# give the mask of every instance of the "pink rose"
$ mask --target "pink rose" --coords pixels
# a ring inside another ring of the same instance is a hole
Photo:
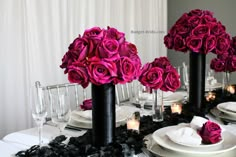
[[[211,34],[218,36],[224,33],[225,33],[225,26],[223,26],[220,22],[214,23],[210,22],[212,23],[209,23],[209,24],[211,28]]]
[[[203,48],[204,46],[203,50],[203,54],[204,52],[205,54],[214,50],[216,46],[216,37],[213,35],[209,35],[211,36],[207,36],[204,43]]]
[[[176,35],[174,39],[174,49],[178,51],[187,52],[187,49],[185,41],[180,35]]]
[[[123,57],[119,59],[116,64],[117,64],[118,74],[117,81],[116,79],[115,84],[120,83],[122,83],[131,82],[134,78],[136,74],[136,66],[135,62],[133,62],[130,58],[126,57]]]
[[[81,63],[80,62],[77,62],[73,63],[70,67],[69,65],[68,72],[68,79],[70,83],[77,83],[81,84],[83,88],[86,88],[88,86],[89,82],[89,77],[87,73],[86,67]]]
[[[125,36],[124,38],[125,34],[123,32],[119,32],[117,29],[110,27],[108,27],[106,34],[106,38],[117,40],[119,44],[126,42],[125,41]]]
[[[135,69],[134,79],[136,79],[140,76],[141,70],[141,66],[142,66],[140,58],[137,54],[132,54],[131,53],[130,58],[134,64],[135,66],[136,71]]]
[[[119,53],[121,57],[124,56],[130,57],[131,54],[135,54],[136,56],[137,52],[138,54],[136,46],[132,43],[126,42],[124,42],[124,43],[120,45],[119,52]]]
[[[228,50],[230,46],[230,38],[228,34],[224,34],[222,35],[217,37],[216,52],[214,53],[218,54],[222,54],[224,52],[228,51]]]
[[[89,59],[88,72],[90,79],[90,81],[94,84],[99,85],[104,84],[111,83],[116,76],[117,78],[117,69],[116,65],[113,61],[104,59],[103,60],[96,57]]]
[[[104,39],[98,47],[95,53],[97,57],[102,59],[103,58],[109,58],[109,60],[115,60],[119,58],[119,55],[118,51],[119,47],[119,43],[115,40],[111,39]]]
[[[173,47],[173,38],[169,35],[171,34],[167,34],[164,38],[164,43],[168,49],[172,49]]]
[[[192,30],[191,34],[197,37],[201,37],[202,38],[206,35],[210,35],[210,27],[208,25],[204,24],[200,24]]]
[[[99,27],[94,27],[86,30],[85,31],[82,37],[88,39],[86,40],[91,40],[95,46],[96,45],[103,39],[104,34],[104,30],[103,30]]]
[[[84,103],[80,105],[81,109],[86,110],[91,110],[92,108],[92,99],[87,99],[82,102]]]
[[[215,22],[213,23],[217,22],[217,20],[211,16],[209,15],[204,15],[201,19],[201,23],[204,24],[209,24],[211,22]]]
[[[204,10],[203,12],[204,14],[209,16],[212,17],[213,17],[213,12],[212,12],[208,10]]]
[[[176,25],[176,30],[177,34],[181,35],[183,37],[189,36],[188,35],[190,32],[190,26],[185,24],[186,25]]]
[[[176,29],[177,25],[173,25],[175,26],[171,26],[173,27],[170,29],[168,34],[169,34],[171,38],[172,36],[172,40],[177,33]]]
[[[145,86],[149,87],[153,89],[159,89],[163,84],[162,76],[164,72],[161,68],[157,67],[153,67],[151,63],[146,63],[141,70],[141,74],[139,78],[139,81]]]
[[[223,72],[225,69],[225,62],[217,58],[215,58],[211,60],[211,64],[210,65],[211,69],[213,69],[217,72]]]
[[[189,17],[187,13],[185,13],[176,21],[176,25],[180,25],[185,24],[188,22]]]
[[[198,9],[193,9],[195,10],[191,10],[188,15],[191,16],[200,16],[204,15],[204,12],[202,10]]]
[[[170,68],[166,68],[168,69],[164,72],[163,77],[163,85],[160,89],[163,91],[171,91],[173,92],[177,90],[180,86],[180,77],[176,70],[176,69],[171,66],[168,67]]]
[[[200,25],[201,19],[199,16],[191,16],[188,20],[189,26],[190,24],[192,28],[196,27],[199,23]]]
[[[161,69],[166,69],[166,67],[171,65],[170,62],[167,57],[158,57],[160,58],[155,58],[152,64],[154,65],[152,66],[163,68]]]
[[[188,38],[187,36],[186,43],[187,47],[188,46],[191,51],[196,52],[200,52],[201,51],[202,43],[202,38],[201,37],[193,36],[189,36]]]
[[[232,46],[235,50],[236,48],[236,36],[232,37]]]
[[[231,54],[228,58],[227,65],[227,69],[229,72],[233,72],[236,71],[236,56],[232,55]]]
[[[206,144],[213,144],[219,142],[221,140],[222,140],[221,134],[221,130],[220,126],[216,123],[209,121],[208,120],[205,124],[204,123],[202,127],[199,131],[198,129],[198,133],[202,138],[202,142]]]
[[[88,43],[90,42],[86,39],[84,38],[77,38],[73,41],[74,42],[70,44],[69,49],[71,51],[76,51],[77,53],[76,60],[83,61],[85,60],[89,52],[90,52],[94,49],[94,45],[92,43]]]
[[[67,53],[63,56],[62,60],[62,64],[60,66],[62,69],[65,68],[64,74],[65,72],[65,74],[68,73],[68,66],[70,66],[73,62],[77,60],[78,56],[78,52],[74,51],[70,51],[66,52]]]

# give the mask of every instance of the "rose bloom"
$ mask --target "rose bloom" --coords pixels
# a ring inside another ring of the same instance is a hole
[[[221,140],[222,140],[221,134],[221,130],[220,126],[216,123],[209,121],[208,120],[205,124],[204,123],[202,127],[199,131],[198,129],[198,133],[202,138],[202,142],[206,144],[213,144],[219,142]]]
[[[106,32],[105,38],[109,38],[112,39],[117,40],[119,44],[120,44],[124,43],[125,39],[125,34],[123,32],[119,32],[117,29],[110,27],[108,27],[108,30]]]
[[[162,68],[157,67],[153,67],[151,63],[146,63],[141,70],[141,74],[139,78],[139,81],[145,86],[149,87],[153,89],[159,89],[163,84],[162,76],[164,72]]]
[[[189,17],[187,13],[185,13],[177,20],[175,25],[179,25],[186,24],[188,21]]]
[[[82,37],[87,39],[91,41],[92,41],[92,43],[96,45],[97,44],[103,39],[104,34],[104,30],[98,27],[93,27],[93,28],[85,30],[85,31]]]
[[[176,32],[183,37],[189,36],[188,35],[190,31],[189,25],[177,25],[176,28]]]
[[[92,108],[92,99],[87,99],[82,102],[84,103],[80,105],[81,109],[86,110],[91,110]]]
[[[233,72],[236,71],[236,56],[232,55],[231,54],[228,58],[227,64],[226,67],[227,65],[227,69],[229,72]]]
[[[201,22],[201,18],[198,16],[192,16],[188,19],[188,23],[192,26],[190,27],[195,27]]]
[[[116,64],[112,61],[104,59],[102,60],[96,57],[89,59],[89,64],[87,68],[90,79],[90,81],[94,84],[98,85],[110,83],[114,80],[115,77],[117,77],[117,69]]]
[[[97,57],[102,58],[100,59],[105,58],[109,58],[109,59],[114,61],[115,60],[119,58],[119,54],[118,51],[119,47],[119,43],[115,40],[111,39],[104,39],[97,48],[95,53]]]
[[[219,58],[215,58],[211,60],[211,64],[210,65],[211,69],[213,69],[217,72],[223,72],[225,69],[225,62],[219,59]]]
[[[171,66],[170,65],[164,73],[163,76],[163,84],[161,88],[159,88],[163,91],[171,91],[173,92],[177,90],[180,86],[180,77],[176,70],[176,69]]]
[[[192,30],[191,34],[197,37],[201,37],[202,38],[206,35],[210,35],[210,27],[207,25],[204,24],[200,24]]]
[[[189,36],[188,38],[187,36],[186,43],[187,47],[188,46],[191,51],[196,52],[200,52],[201,51],[202,43],[202,38],[195,36]]]
[[[232,37],[232,46],[235,50],[236,48],[236,36]]]
[[[89,77],[87,73],[86,67],[81,63],[80,62],[77,62],[73,63],[70,67],[69,65],[68,72],[68,79],[70,83],[77,83],[81,84],[83,88],[86,88],[88,86],[89,82]]]
[[[174,39],[174,47],[173,48],[178,51],[187,52],[187,49],[185,41],[180,35],[176,35]]]
[[[209,52],[210,52],[215,49],[216,45],[216,37],[212,35],[210,35],[206,37],[205,42],[203,46],[204,46],[204,52],[205,54]]]
[[[137,55],[138,51],[137,53],[137,49],[135,45],[131,43],[127,42],[126,42],[122,44],[121,43],[119,50],[120,55],[121,57],[124,56],[130,57],[130,55],[135,54],[133,55]]]
[[[120,83],[131,82],[134,78],[136,74],[136,70],[137,70],[135,66],[136,66],[135,62],[133,62],[130,58],[126,57],[123,57],[119,59],[116,64],[117,64],[118,74],[117,80],[114,80],[114,82],[115,84]]]
[[[153,66],[162,68],[163,69],[167,69],[165,68],[171,65],[170,62],[167,57],[158,57],[160,58],[155,58],[153,62],[152,61]]]
[[[211,30],[211,34],[218,36],[224,33],[225,33],[225,26],[223,25],[219,22],[217,23],[210,23]]]
[[[191,10],[188,14],[190,16],[200,16],[200,17],[205,13],[201,10],[199,9],[193,9],[195,10]]]
[[[173,47],[173,38],[169,35],[171,34],[169,34],[165,36],[164,39],[164,43],[168,49],[172,49]]]
[[[223,35],[217,37],[216,52],[216,54],[221,54],[226,51],[228,51],[228,50],[230,47],[230,39],[228,35],[227,34],[223,34]]]

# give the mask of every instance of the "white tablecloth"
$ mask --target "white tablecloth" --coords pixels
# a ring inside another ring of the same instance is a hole
[[[37,128],[33,128],[25,130],[24,130],[17,132],[12,133],[5,136],[0,143],[0,157],[11,157],[15,155],[18,151],[30,148],[31,146],[39,144],[38,143],[38,132]],[[44,125],[43,130],[43,143],[46,144],[55,137],[59,135],[59,129],[54,126],[46,125]],[[64,134],[69,137],[72,136],[80,136],[84,134],[85,132],[85,130],[81,131],[77,131],[69,130],[65,129],[62,134]]]

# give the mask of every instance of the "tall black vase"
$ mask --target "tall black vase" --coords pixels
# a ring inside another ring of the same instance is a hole
[[[206,55],[201,53],[191,52],[190,51],[190,56],[189,60],[190,64],[189,71],[190,69],[189,78],[189,102],[191,106],[192,104],[192,108],[196,113],[200,113],[203,109],[204,103],[203,105],[204,100],[205,86],[205,69]]]
[[[114,85],[110,83],[111,84],[98,85],[92,84],[92,112],[92,135],[93,145],[98,147],[106,145],[112,142],[113,142],[114,137],[115,133],[115,87]]]

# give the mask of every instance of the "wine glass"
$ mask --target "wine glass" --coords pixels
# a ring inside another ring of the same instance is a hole
[[[188,94],[189,92],[189,70],[188,66],[184,63],[183,64],[183,80],[185,87],[187,91]]]
[[[206,64],[206,68],[205,79],[206,83],[205,81],[206,87],[209,87],[209,92],[213,91],[212,90],[213,85],[216,83],[215,74],[213,70],[211,69],[209,64]]]
[[[56,124],[59,129],[61,135],[70,118],[71,109],[70,104],[70,100],[69,93],[61,88],[57,88],[56,92],[53,93],[53,92],[50,93],[51,107],[51,114],[52,122]]]
[[[44,91],[40,85],[40,82],[36,82],[35,85],[36,86],[31,87],[30,92],[30,101],[32,116],[37,125],[38,129],[39,139],[39,146],[41,146],[43,142],[42,139],[42,132],[43,124],[47,115],[47,110],[45,100],[45,95]]]

